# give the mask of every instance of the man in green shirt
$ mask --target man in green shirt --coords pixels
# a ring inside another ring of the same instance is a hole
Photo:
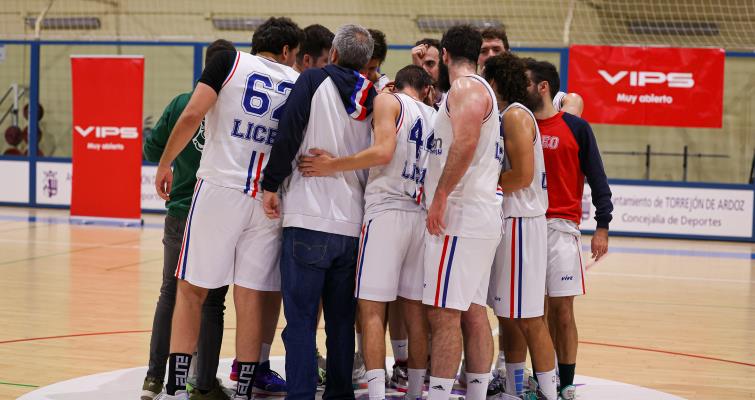
[[[152,400],[163,388],[170,343],[172,320],[177,288],[175,273],[181,249],[186,222],[197,178],[196,174],[205,140],[203,123],[197,131],[191,143],[183,149],[176,159],[173,167],[174,179],[169,199],[166,203],[167,213],[165,220],[163,243],[164,247],[163,279],[153,321],[148,372],[143,384],[141,400]],[[223,333],[224,300],[229,286],[225,286],[217,289],[210,290],[202,311],[201,331],[197,351],[197,381],[192,398],[219,399],[229,398],[223,391],[216,378]],[[159,161],[175,124],[191,97],[192,92],[177,95],[168,105],[144,144],[143,153],[144,159],[154,162]],[[221,39],[210,44],[206,51],[205,64],[216,54],[226,51],[236,51],[232,43]]]

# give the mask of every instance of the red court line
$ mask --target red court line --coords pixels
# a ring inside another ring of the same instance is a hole
[[[715,361],[751,367],[755,367],[755,364],[744,362],[719,358],[708,356],[686,353],[640,347],[607,343],[588,341],[579,341],[580,344],[592,345],[649,352],[700,359]],[[37,341],[55,339],[71,338],[93,336],[103,336],[124,334],[145,333],[150,333],[151,329],[145,330],[127,330],[119,331],[95,332],[41,337],[17,339],[0,341],[0,345],[13,343]],[[235,330],[235,328],[224,328],[224,330]]]
[[[740,365],[751,367],[755,367],[755,364],[738,361],[730,360],[708,356],[685,353],[663,350],[640,347],[597,342],[587,341],[579,341],[580,344],[584,344],[625,349],[642,351],[659,353],[663,354],[687,357],[715,361]]]

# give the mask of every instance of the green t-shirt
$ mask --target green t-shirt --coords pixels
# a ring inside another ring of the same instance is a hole
[[[205,141],[203,121],[191,142],[182,150],[174,161],[173,170],[173,184],[170,194],[170,200],[166,202],[168,214],[183,219],[187,218],[192,199],[195,184],[197,180],[196,175]],[[144,142],[143,153],[145,159],[152,162],[158,162],[164,150],[172,130],[191,97],[192,92],[177,95],[165,109],[161,117],[153,128],[152,133]]]

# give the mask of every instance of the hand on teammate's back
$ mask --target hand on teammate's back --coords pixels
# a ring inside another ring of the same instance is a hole
[[[173,178],[172,169],[168,166],[158,165],[155,182],[156,191],[160,198],[167,201],[170,199],[170,194],[172,186]]]
[[[308,177],[322,177],[332,175],[337,172],[333,167],[334,156],[325,150],[314,148],[309,150],[310,156],[304,155],[300,156],[299,160],[298,167],[303,176]]]
[[[597,228],[592,237],[591,244],[592,258],[597,262],[603,256],[607,253],[608,245],[608,230],[604,228]]]

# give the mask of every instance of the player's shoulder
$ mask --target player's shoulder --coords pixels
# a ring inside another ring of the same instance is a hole
[[[506,107],[501,114],[504,120],[525,118],[532,121],[531,111],[523,105],[519,103],[513,103]]]
[[[582,131],[586,129],[590,129],[590,125],[587,121],[580,117],[566,112],[562,112],[562,118],[567,125],[575,132]]]

